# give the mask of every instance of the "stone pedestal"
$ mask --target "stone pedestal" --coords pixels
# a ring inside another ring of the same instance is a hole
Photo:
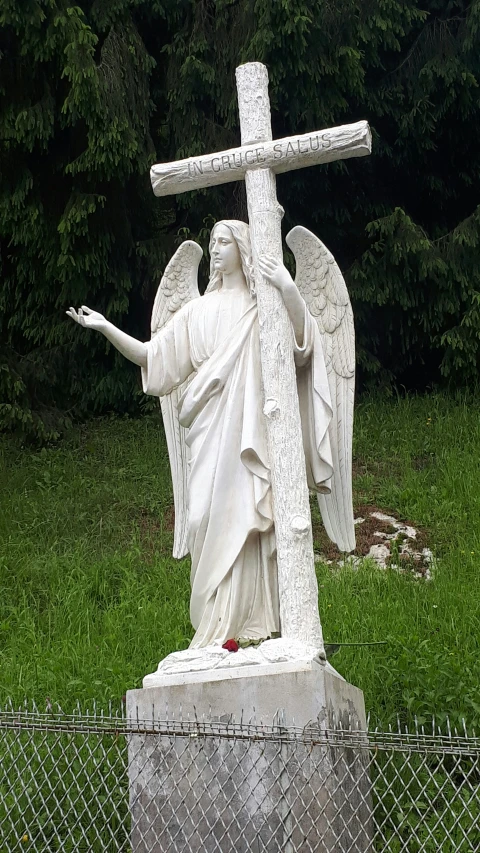
[[[371,848],[371,818],[365,712],[362,692],[345,681],[332,667],[312,660],[198,673],[185,673],[157,678],[157,686],[127,692],[127,713],[134,731],[129,737],[129,774],[133,853],[211,853],[251,853],[292,853],[312,851],[324,853],[363,853]]]

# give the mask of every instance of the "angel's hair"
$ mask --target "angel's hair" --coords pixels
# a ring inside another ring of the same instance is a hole
[[[230,230],[239,250],[241,261],[242,270],[244,274],[247,285],[251,295],[255,296],[255,284],[249,228],[248,224],[242,221],[234,220],[223,220],[216,223],[211,232],[209,250],[211,254],[212,243],[215,230],[219,225],[224,225]],[[214,270],[213,260],[211,256],[210,265],[210,277],[206,292],[221,288],[223,274],[218,270]]]

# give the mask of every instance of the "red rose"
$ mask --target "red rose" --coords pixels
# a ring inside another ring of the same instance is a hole
[[[225,649],[230,652],[237,652],[239,648],[239,646],[235,639],[228,639],[222,646],[223,649]]]

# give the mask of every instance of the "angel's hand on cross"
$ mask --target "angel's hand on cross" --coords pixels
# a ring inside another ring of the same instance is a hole
[[[292,286],[295,287],[292,277],[284,265],[276,260],[273,256],[268,255],[259,260],[259,266],[262,274],[267,281],[274,286],[281,292]]]
[[[305,317],[305,303],[297,287],[290,274],[284,265],[271,256],[266,256],[259,261],[260,270],[266,281],[274,286],[279,290],[281,294],[294,330],[296,341],[299,346],[303,346],[303,341]]]
[[[94,329],[98,331],[103,331],[107,322],[103,315],[83,305],[76,312],[75,308],[71,307],[65,313],[72,318],[75,322],[84,327]]]

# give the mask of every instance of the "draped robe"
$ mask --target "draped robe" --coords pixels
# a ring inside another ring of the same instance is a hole
[[[147,366],[141,370],[144,392],[161,397],[191,377],[179,405],[179,422],[186,428],[189,453],[188,504],[188,547],[191,557],[191,621],[196,632],[191,644],[193,648],[232,639],[262,640],[280,631],[275,545],[269,463],[262,388],[257,306],[246,287],[239,290],[214,290],[182,307],[147,344]],[[328,428],[332,413],[320,333],[306,306],[302,346],[296,342],[292,331],[308,482],[310,488],[328,493],[332,467]]]

